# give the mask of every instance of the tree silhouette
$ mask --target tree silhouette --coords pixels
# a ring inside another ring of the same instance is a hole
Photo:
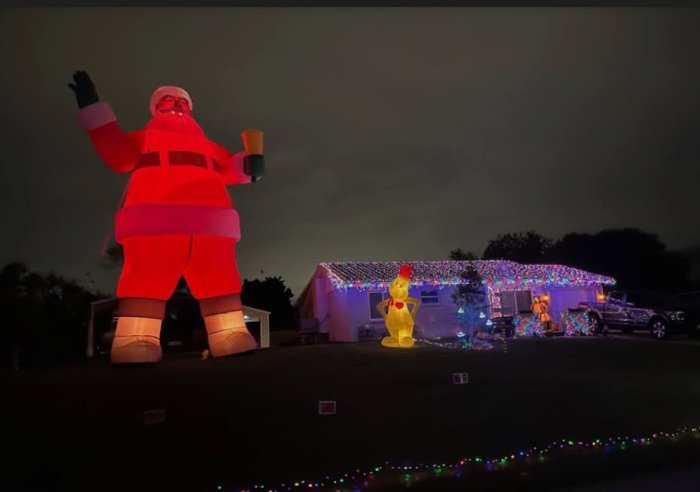
[[[270,330],[276,330],[293,329],[296,325],[296,312],[291,302],[293,295],[291,290],[285,286],[284,282],[281,277],[266,277],[263,281],[256,279],[251,281],[245,280],[242,287],[241,297],[242,303],[246,306],[260,309],[271,312],[270,321]]]
[[[607,229],[594,234],[572,232],[555,241],[548,239],[533,231],[500,234],[488,243],[483,255],[484,259],[505,259],[527,264],[536,263],[548,263],[561,264],[616,278],[618,288],[659,290],[669,292],[680,292],[692,288],[690,260],[689,256],[681,253],[668,251],[656,234],[645,232],[635,228]],[[450,259],[471,259],[473,255],[458,249],[450,252]]]
[[[87,331],[90,303],[106,296],[102,294],[88,291],[75,282],[51,273],[43,275],[30,271],[24,263],[9,263],[0,272],[0,310],[3,314],[3,322],[0,326],[0,343],[3,363],[7,361],[13,351],[20,351],[23,365],[53,363],[82,359],[86,353]]]
[[[450,251],[449,258],[452,260],[462,261],[467,260],[475,260],[479,258],[473,253],[471,252],[465,252],[460,248],[454,250]]]
[[[547,255],[549,261],[615,277],[620,288],[631,289],[653,289],[671,292],[684,290],[690,287],[689,274],[690,268],[688,260],[680,253],[669,252],[656,234],[644,232],[634,228],[604,230],[595,234],[569,233],[553,244]]]
[[[123,265],[124,260],[124,256],[123,247],[118,243],[112,241],[106,245],[104,249],[100,258],[100,263],[103,267],[108,269],[115,268],[119,266]]]
[[[480,326],[483,322],[479,315],[487,309],[487,302],[485,290],[482,283],[482,279],[476,268],[468,263],[461,274],[462,284],[457,286],[451,297],[457,308],[457,320],[460,325],[468,333],[470,342],[475,333],[477,326]]]
[[[500,234],[494,239],[489,242],[483,254],[483,259],[503,259],[528,264],[545,263],[549,248],[551,247],[552,241],[533,231],[527,231],[524,233],[520,232],[516,233]]]

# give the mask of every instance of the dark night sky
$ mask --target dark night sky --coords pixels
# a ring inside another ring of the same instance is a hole
[[[674,250],[700,244],[697,216],[700,144],[700,9],[588,8],[382,8],[74,9],[2,9],[0,19],[4,73],[0,83],[3,113],[0,263],[21,259],[33,269],[80,279],[89,269],[102,289],[111,292],[118,273],[101,271],[96,260],[128,176],[109,172],[74,121],[75,99],[66,85],[75,69],[89,71],[102,98],[111,104],[125,130],[139,129],[149,118],[147,102],[155,86],[170,84],[185,86],[194,99],[195,116],[211,138],[236,151],[242,148],[238,132],[249,126],[266,130],[267,176],[259,184],[229,188],[241,216],[243,236],[237,252],[242,276],[281,275],[297,295],[319,261],[441,259],[456,247],[480,253],[495,234],[533,229],[554,238],[570,231],[595,232],[603,228],[630,226],[655,232]]]

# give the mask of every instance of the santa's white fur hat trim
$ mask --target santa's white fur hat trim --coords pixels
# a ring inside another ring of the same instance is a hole
[[[150,103],[149,103],[151,114],[154,115],[156,110],[156,106],[160,99],[166,96],[181,97],[187,99],[191,112],[193,108],[192,100],[189,94],[183,89],[179,87],[173,86],[161,86],[156,89],[153,93],[150,99]]]

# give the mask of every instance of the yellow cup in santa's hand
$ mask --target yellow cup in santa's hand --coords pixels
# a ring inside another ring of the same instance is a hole
[[[241,133],[245,149],[247,153],[255,155],[263,155],[263,136],[264,132],[262,130],[253,128],[248,128]]]

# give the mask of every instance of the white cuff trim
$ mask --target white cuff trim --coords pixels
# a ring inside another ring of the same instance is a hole
[[[239,177],[240,175],[241,183],[247,183],[251,182],[251,176],[245,174],[244,169],[244,158],[248,155],[248,152],[243,151],[233,154],[231,161],[231,165],[235,171]]]
[[[79,110],[76,117],[78,123],[83,130],[89,131],[109,123],[116,121],[116,117],[107,102],[97,102]]]

